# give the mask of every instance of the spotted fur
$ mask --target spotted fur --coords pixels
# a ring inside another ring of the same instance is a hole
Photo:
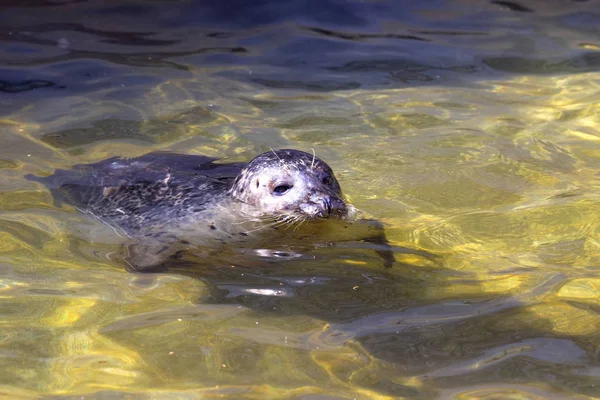
[[[343,199],[340,186],[330,167],[314,155],[296,150],[279,150],[263,153],[248,163],[218,164],[210,157],[167,153],[152,153],[133,159],[112,158],[95,164],[79,165],[70,170],[58,170],[51,176],[44,178],[28,176],[29,179],[41,182],[51,189],[58,204],[65,202],[136,239],[143,247],[131,262],[143,266],[157,263],[173,252],[166,250],[174,243],[201,243],[208,237],[220,242],[245,239],[266,226],[301,223],[314,219],[347,217],[349,209]]]

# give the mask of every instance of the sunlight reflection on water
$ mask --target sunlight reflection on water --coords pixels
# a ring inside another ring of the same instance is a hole
[[[598,199],[600,67],[597,2],[478,2],[459,0],[451,2],[314,2],[209,4],[201,1],[177,2],[4,2],[1,11],[0,150],[0,307],[3,317],[0,393],[7,397],[136,396],[164,398],[219,396],[234,398],[475,398],[488,397],[557,398],[599,395],[596,368],[599,241]],[[384,224],[394,245],[431,252],[439,258],[428,260],[415,253],[397,253],[394,267],[387,270],[369,248],[336,246],[317,248],[300,257],[273,257],[270,249],[237,263],[208,262],[179,274],[129,274],[113,261],[121,246],[104,227],[65,206],[57,208],[47,190],[22,178],[27,173],[40,175],[117,155],[132,157],[160,149],[245,161],[270,147],[312,149],[332,166],[352,204]]]

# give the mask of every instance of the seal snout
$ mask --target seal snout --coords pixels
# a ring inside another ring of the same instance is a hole
[[[347,214],[347,208],[345,202],[340,199],[341,198],[328,196],[328,197],[323,198],[322,203],[323,201],[323,217],[341,217]]]
[[[299,209],[310,218],[340,218],[347,215],[348,210],[345,202],[336,196],[324,196],[299,205]]]

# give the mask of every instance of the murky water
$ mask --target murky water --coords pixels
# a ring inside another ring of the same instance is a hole
[[[0,396],[8,398],[216,398],[246,399],[525,398],[583,398],[600,396],[600,315],[600,1],[329,1],[255,2],[251,1],[3,1],[0,13]],[[66,206],[56,208],[47,189],[22,177],[119,155],[131,157],[163,149],[245,161],[270,147],[312,150],[334,167],[347,196],[362,211],[384,223],[392,244],[437,255],[433,260],[400,251],[392,268],[386,269],[375,252],[359,243],[314,249],[298,259],[236,261],[236,265],[212,265],[209,260],[182,273],[130,274],[109,257],[119,244],[98,240],[107,228]]]

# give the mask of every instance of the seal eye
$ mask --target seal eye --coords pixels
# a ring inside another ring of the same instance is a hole
[[[322,183],[325,185],[329,186],[333,184],[333,178],[329,175],[327,175],[322,178]]]
[[[276,186],[273,190],[273,193],[277,195],[282,195],[289,191],[292,187],[291,185],[284,184]]]

